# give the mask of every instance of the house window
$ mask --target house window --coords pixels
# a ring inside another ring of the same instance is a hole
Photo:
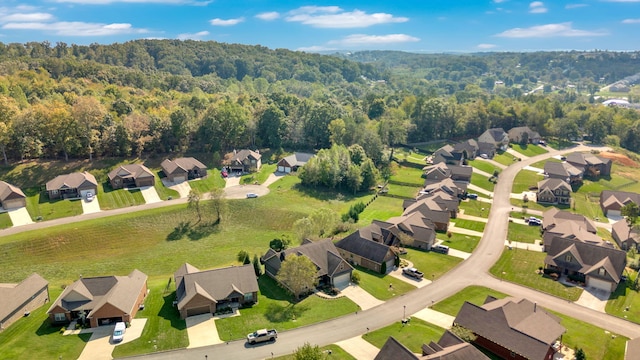
[[[602,267],[601,267],[598,272],[599,275],[601,276],[605,276],[606,274],[606,270]]]
[[[247,293],[245,294],[244,295],[244,300],[245,302],[249,302],[253,301],[253,293]]]
[[[61,322],[66,321],[66,317],[64,313],[54,313],[54,321],[57,322]]]
[[[572,256],[571,254],[567,254],[565,257],[565,261],[570,262],[572,261]]]

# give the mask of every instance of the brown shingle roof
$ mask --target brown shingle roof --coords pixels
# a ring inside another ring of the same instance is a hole
[[[336,247],[331,239],[325,239],[316,241],[305,240],[303,244],[297,247],[287,249],[280,253],[276,252],[271,249],[262,257],[264,262],[270,261],[271,265],[278,271],[282,261],[286,261],[286,257],[293,255],[299,256],[302,255],[310,259],[316,266],[318,270],[318,276],[322,276],[327,275],[331,277],[336,274],[354,269],[340,255]]]
[[[565,181],[563,179],[553,178],[548,178],[539,182],[538,182],[537,186],[540,192],[541,191],[547,189],[551,191],[554,191],[558,189],[562,189],[571,192],[572,190],[571,186]]]
[[[5,202],[3,201],[19,198],[24,198],[26,197],[22,190],[15,186],[0,180],[0,202]]]
[[[0,284],[0,311],[0,323],[4,322],[3,321],[27,302],[44,288],[48,286],[48,282],[35,272],[18,284]]]
[[[237,151],[234,155],[231,160],[231,162],[241,162],[248,158],[252,158],[256,160],[261,159],[261,154],[257,152],[247,149],[242,149],[244,150]]]
[[[173,160],[166,159],[161,163],[161,167],[166,174],[173,174],[177,170],[183,172],[187,172],[193,169],[205,169],[208,167],[196,159],[192,157],[184,157],[182,158],[177,158]]]
[[[140,178],[154,177],[153,173],[145,166],[141,164],[129,164],[123,165],[109,172],[108,177],[111,180],[118,176],[122,178],[131,178],[135,179]]]
[[[360,256],[379,264],[383,263],[391,250],[389,246],[372,240],[372,229],[374,232],[381,228],[370,225],[358,230],[337,242],[335,246],[349,252]]]
[[[74,189],[90,185],[97,187],[98,183],[93,175],[85,171],[86,172],[77,172],[69,174],[60,175],[56,177],[52,180],[46,183],[46,189],[47,191],[59,189],[63,188],[67,188]]]

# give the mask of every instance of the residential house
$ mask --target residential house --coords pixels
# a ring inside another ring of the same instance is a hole
[[[435,151],[431,157],[431,161],[433,164],[442,163],[454,165],[463,165],[465,160],[464,156],[464,152],[456,152],[453,146],[449,145],[446,145]]]
[[[449,178],[455,181],[459,181],[469,183],[474,169],[470,166],[465,166],[451,165],[441,162],[436,164],[424,167],[423,170],[424,171],[423,176],[427,181],[434,182],[438,182],[444,179]]]
[[[318,286],[331,286],[337,288],[343,288],[349,285],[353,268],[341,255],[341,252],[336,247],[331,239],[326,239],[315,242],[307,239],[300,246],[277,252],[270,248],[261,259],[265,266],[265,273],[275,279],[283,262],[285,262],[288,256],[294,255],[307,257],[317,267]]]
[[[462,326],[475,334],[476,338],[473,343],[487,350],[503,359],[528,360],[551,360],[556,351],[553,346],[566,330],[560,323],[560,319],[556,316],[547,312],[535,303],[525,299],[512,298],[498,299],[488,296],[483,305],[479,306],[465,301],[454,321],[454,325]]]
[[[378,225],[381,229],[385,229],[391,233],[389,240],[384,242],[386,245],[395,246],[409,246],[426,250],[430,250],[436,239],[435,225],[431,220],[426,218],[419,212],[414,212],[410,214],[391,218],[386,221],[373,220],[372,224]]]
[[[487,158],[491,159],[495,156],[497,149],[498,149],[494,143],[490,143],[478,141],[478,150],[477,154],[480,155],[486,155]]]
[[[231,172],[243,172],[241,173],[255,172],[259,170],[261,166],[261,154],[257,151],[253,151],[248,149],[244,149],[239,151],[235,151],[231,157],[227,162],[227,164]]]
[[[466,342],[453,333],[447,330],[437,343],[432,341],[428,344],[422,344],[422,355],[415,354],[391,336],[387,340],[377,355],[373,360],[489,360],[490,358],[485,355],[471,344]]]
[[[167,178],[167,180],[173,183],[178,183],[189,180],[206,177],[207,175],[207,167],[200,161],[192,157],[175,158],[174,160],[166,159],[160,164],[163,172]]]
[[[288,173],[297,171],[301,167],[302,167],[315,155],[308,153],[297,152],[293,154],[283,158],[277,163],[277,171],[279,172]]]
[[[431,196],[434,194],[445,193],[449,195],[457,201],[465,195],[468,187],[469,183],[462,181],[455,181],[450,178],[445,178],[439,181],[426,179],[424,185],[423,189],[420,190],[417,197],[418,199]]]
[[[249,264],[242,266],[234,266],[202,271],[185,262],[174,274],[174,278],[176,286],[176,305],[182,319],[191,316],[208,313],[213,314],[222,309],[239,307],[255,304],[258,300],[258,293],[259,287],[253,266]]]
[[[568,163],[564,162],[561,163],[557,162],[547,161],[544,166],[544,174],[550,178],[559,179],[564,181],[570,184],[573,184],[582,182],[584,171]]]
[[[607,158],[601,157],[588,153],[579,153],[572,153],[566,156],[566,162],[584,171],[585,176],[597,177],[602,176],[610,176],[612,165],[612,160]]]
[[[474,139],[469,139],[462,142],[456,143],[453,147],[454,152],[459,153],[463,153],[465,159],[474,159],[478,155],[479,147],[478,142]]]
[[[478,143],[487,143],[492,144],[498,149],[503,151],[507,149],[509,144],[509,137],[507,133],[501,128],[492,128],[487,130],[478,137]]]
[[[0,205],[4,210],[8,210],[20,208],[26,206],[26,197],[22,190],[15,186],[0,180]]]
[[[572,188],[567,182],[561,179],[553,178],[548,178],[537,183],[538,190],[536,191],[537,203],[545,203],[569,205],[571,200],[571,196]]]
[[[394,268],[395,264],[396,255],[390,246],[384,244],[383,235],[379,226],[372,224],[358,230],[337,242],[335,245],[338,250],[341,257],[351,263],[368,269],[377,272],[388,273]]]
[[[627,203],[633,202],[640,206],[640,194],[636,193],[620,191],[605,190],[600,193],[600,205],[605,216],[621,216],[621,210]]]
[[[532,130],[527,126],[522,127],[515,127],[509,130],[508,133],[509,140],[513,143],[521,143],[526,139],[527,143],[538,144],[542,138],[538,132]]]
[[[403,203],[403,217],[417,212],[424,218],[429,219],[434,225],[436,231],[446,232],[448,229],[449,221],[451,217],[451,212],[447,209],[443,209],[438,203],[434,204],[433,200],[426,200],[430,198],[419,200],[405,200]]]
[[[108,176],[112,189],[131,188],[138,188],[148,186],[154,186],[155,182],[155,176],[147,167],[141,164],[129,164],[120,166],[109,173]]]
[[[50,199],[86,197],[85,196],[89,193],[97,194],[98,183],[93,175],[85,171],[86,172],[77,172],[58,176],[46,183],[46,190]]]
[[[48,282],[39,275],[34,273],[18,284],[9,283],[0,284],[0,313],[0,331],[5,329],[18,320],[49,301]]]
[[[612,236],[613,238],[621,249],[626,251],[632,249],[640,250],[639,243],[640,245],[640,231],[637,227],[629,226],[625,219],[623,219],[618,221],[612,225]]]
[[[600,245],[579,241],[581,240],[556,237],[547,251],[547,255],[544,260],[545,268],[554,270],[564,275],[585,283],[589,287],[604,290],[610,292],[615,290],[621,279],[622,274],[626,265],[626,252],[621,250],[616,249],[605,243]]]
[[[110,276],[83,278],[83,277],[66,287],[47,312],[52,323],[67,323],[71,321],[84,319],[90,327],[112,324],[116,322],[130,322],[135,316],[147,294],[147,275],[136,269],[126,276]]]
[[[430,190],[426,186],[425,188],[428,192],[421,191],[417,197],[416,201],[425,203],[431,210],[448,211],[450,218],[456,218],[459,206],[460,200],[459,198],[460,194],[450,191],[452,188],[447,187],[443,188],[438,188]]]
[[[543,213],[541,228],[543,235],[544,252],[548,250],[556,237],[560,237],[577,240],[594,244],[604,244],[603,239],[597,235],[597,228],[594,222],[582,215],[576,214],[566,211],[562,211],[556,208],[551,208]]]

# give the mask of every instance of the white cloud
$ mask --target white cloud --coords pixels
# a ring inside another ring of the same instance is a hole
[[[201,32],[193,33],[183,33],[178,35],[176,39],[183,40],[188,40],[186,39],[195,40],[200,40],[204,37],[208,36],[210,33],[207,31],[199,31]]]
[[[483,49],[483,50],[496,48],[498,46],[494,44],[482,43],[484,44],[478,44],[476,47],[479,49]]]
[[[624,24],[640,24],[640,18],[636,18],[638,19],[626,19],[621,22]]]
[[[588,4],[580,3],[576,3],[574,4],[567,4],[565,7],[565,9],[573,9],[585,7],[589,6]]]
[[[238,24],[244,21],[243,17],[239,18],[231,19],[220,19],[218,18],[210,20],[210,24],[214,26],[233,26]]]
[[[391,14],[383,13],[377,13],[369,14],[361,10],[345,11],[336,6],[323,7],[311,6],[306,6],[294,10],[288,13],[286,20],[290,22],[297,22],[319,28],[359,28],[388,23],[400,23],[410,21],[405,17],[395,17]]]
[[[329,44],[352,45],[385,44],[389,44],[411,42],[416,42],[421,40],[419,38],[403,34],[376,35],[356,34],[352,34],[354,35],[349,35],[339,40],[333,40],[329,42]]]
[[[5,22],[34,22],[45,21],[53,19],[53,15],[46,13],[16,13],[0,17],[0,21]]]
[[[534,26],[527,28],[514,28],[495,35],[499,37],[514,38],[539,38],[562,37],[574,37],[597,36],[601,36],[609,34],[605,31],[594,31],[574,29],[571,22],[564,22],[566,23],[549,24]]]
[[[256,18],[267,21],[270,21],[278,19],[280,16],[281,15],[277,12],[273,11],[274,12],[267,12],[261,13],[255,16]]]
[[[499,4],[500,3],[506,2],[508,0],[493,0],[493,3]]]
[[[529,4],[529,13],[537,14],[541,13],[545,13],[549,10],[544,6],[544,3],[540,1],[534,1]]]
[[[138,34],[147,33],[149,30],[134,28],[131,24],[125,23],[115,23],[109,24],[78,22],[55,22],[51,23],[41,22],[13,22],[2,25],[2,29],[15,30],[42,30],[56,35],[67,36],[108,36],[126,34]]]
[[[206,6],[213,1],[195,0],[55,0],[56,2],[61,3],[69,3],[91,5],[102,5],[116,3],[149,3],[158,4],[181,5]]]

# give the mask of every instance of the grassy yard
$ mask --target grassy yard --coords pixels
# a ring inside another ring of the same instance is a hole
[[[189,181],[190,187],[198,191],[202,194],[210,192],[214,188],[225,188],[225,181],[222,177],[219,169],[208,169],[207,172],[207,176],[208,177]]]
[[[533,171],[527,170],[521,170],[516,176],[514,180],[511,193],[519,194],[525,191],[529,191],[529,187],[533,186],[537,186],[538,181],[544,180],[544,176],[537,173]],[[528,199],[535,202],[535,197],[534,199]]]
[[[388,300],[396,296],[402,295],[410,291],[415,289],[415,287],[408,283],[394,277],[380,274],[358,266],[356,270],[360,276],[359,286],[377,299],[382,300]],[[389,284],[393,284],[390,289]]]
[[[491,209],[491,204],[486,202],[471,199],[460,202],[459,208],[464,210],[464,214],[467,215],[482,217],[487,218],[489,213]]]
[[[443,240],[443,245],[449,246],[451,248],[470,253],[476,248],[480,240],[480,238],[476,236],[472,236],[454,233],[451,233],[451,238],[448,238],[447,234],[441,233],[437,233],[436,237],[441,240]]]
[[[455,222],[455,227],[462,228],[479,232],[483,232],[486,225],[486,223],[471,220],[463,219],[453,219],[452,222]]]
[[[13,224],[8,213],[6,212],[2,213],[0,213],[0,229],[4,229],[13,226]]]
[[[582,292],[582,288],[565,286],[561,283],[537,274],[538,267],[543,266],[546,253],[513,249],[515,250],[504,250],[499,261],[489,270],[493,275],[501,279],[523,285],[567,300],[574,301],[578,299]]]
[[[180,197],[179,193],[176,191],[167,187],[160,181],[159,175],[156,179],[154,186],[158,195],[162,200],[177,199]],[[156,170],[153,172],[157,174]]]
[[[418,193],[420,187],[414,186],[406,186],[394,184],[390,184],[386,186],[388,190],[387,195],[408,199],[414,199]]]
[[[612,293],[606,307],[606,312],[617,317],[624,318],[636,323],[640,323],[640,295],[638,291],[633,289],[632,285],[638,273],[634,272],[629,277],[628,282],[621,282],[615,292]]]
[[[573,349],[580,348],[584,350],[587,359],[618,360],[624,358],[626,342],[628,338],[612,333],[603,329],[579,320],[558,313],[552,312],[561,319],[561,325],[567,329],[562,338],[562,343]]]
[[[241,316],[227,318],[215,321],[220,338],[225,341],[243,338],[249,333],[260,328],[274,328],[280,331],[291,329],[319,322],[355,312],[360,308],[353,302],[345,297],[330,300],[321,298],[315,295],[311,295],[297,303],[293,303],[291,296],[287,293],[270,277],[264,275],[259,278],[260,293],[258,297],[258,303],[252,307],[240,310]]]
[[[379,196],[371,203],[370,203],[360,215],[358,223],[359,226],[364,226],[369,224],[374,220],[386,220],[392,217],[399,216],[401,215],[403,210],[402,207],[403,200],[402,199],[385,196]]]
[[[332,344],[324,347],[320,347],[320,349],[324,355],[323,359],[330,360],[356,360],[356,358],[352,356],[340,347],[338,345]],[[273,360],[296,360],[294,353],[290,355],[286,355],[273,358]]]
[[[412,317],[410,323],[404,327],[399,321],[390,325],[374,331],[364,334],[362,338],[378,348],[381,348],[390,336],[392,336],[414,353],[421,353],[421,348],[422,344],[432,341],[437,342],[444,333],[445,329],[439,327],[414,317]]]
[[[277,168],[277,164],[263,164],[258,172],[245,175],[241,176],[240,183],[243,184],[253,184],[255,183],[260,184],[264,183],[271,174],[275,172]]]
[[[499,171],[503,170],[489,162],[477,159],[473,160],[469,160],[467,164],[477,169],[487,173],[491,175],[493,175],[494,171],[496,171],[501,172]]]
[[[550,139],[546,140],[547,144],[547,146],[552,148],[555,149],[563,149],[568,148],[576,144],[572,143],[574,142],[563,140],[557,139],[553,138],[555,139]]]
[[[145,204],[145,201],[139,189],[128,190],[124,189],[113,190],[109,182],[107,181],[98,186],[98,198],[101,210],[105,210],[137,205]]]
[[[413,265],[425,274],[425,278],[430,280],[438,278],[453,268],[460,263],[462,259],[433,252],[428,252],[411,249],[407,249],[407,254],[400,256],[403,258],[413,263]]]
[[[530,243],[533,244],[535,240],[542,239],[539,226],[533,226],[520,224],[509,222],[508,225],[508,230],[507,239],[516,242]]]
[[[512,143],[511,148],[521,154],[528,157],[532,157],[538,155],[543,154],[548,152],[548,150],[541,146],[537,145],[529,144],[525,145],[519,144],[513,144]]]
[[[171,291],[165,291],[167,284],[167,277],[155,277],[147,282],[150,290],[149,294],[145,300],[145,309],[140,311],[136,314],[136,318],[146,318],[147,320],[144,329],[140,338],[128,343],[116,346],[113,353],[114,358],[123,357],[187,347],[189,343],[186,328],[186,324],[184,320],[180,319],[179,313],[173,305],[173,301],[175,298],[174,286],[171,286]]]
[[[471,177],[471,184],[475,185],[479,187],[488,191],[493,192],[495,187],[494,183],[489,181],[489,180],[490,179],[483,175],[481,175],[477,173],[473,173]]]
[[[469,286],[454,295],[439,302],[432,306],[432,309],[455,317],[466,300],[467,301],[473,304],[480,306],[484,303],[487,296],[490,295],[496,298],[501,299],[507,297],[507,295],[485,287],[479,286]]]
[[[418,152],[410,151],[404,148],[395,148],[393,156],[399,163],[406,162],[425,166],[426,164],[425,158],[427,154],[422,152]]]
[[[548,210],[553,207],[559,208],[559,209],[568,211],[572,210],[570,206],[566,205],[539,203],[536,202],[535,199],[530,199],[526,204],[523,200],[511,198],[510,201],[511,204],[518,207],[534,210],[544,211]]]
[[[35,188],[22,189],[26,196],[26,206],[27,210],[32,217],[37,220],[48,220],[79,215],[83,213],[81,201],[80,199],[74,199],[64,200],[60,199],[56,200],[49,200],[48,196],[44,193]]]
[[[493,160],[503,165],[508,166],[516,162],[517,161],[516,157],[506,152],[502,153],[500,153],[496,154],[493,158]]]

